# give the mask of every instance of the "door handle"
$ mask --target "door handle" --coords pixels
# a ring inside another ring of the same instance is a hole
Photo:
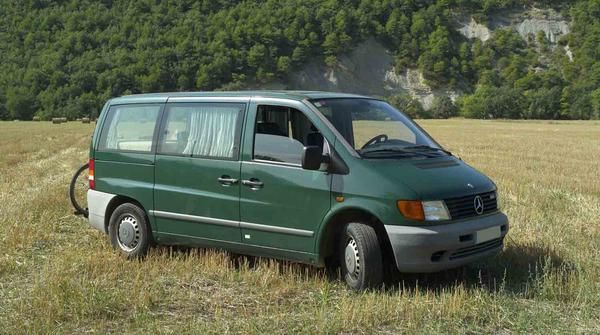
[[[249,186],[251,189],[256,190],[262,188],[264,185],[265,184],[258,179],[254,178],[250,178],[249,180],[242,180],[242,184],[246,186]]]
[[[220,176],[222,177],[217,178],[218,182],[222,184],[224,186],[228,186],[233,185],[238,183],[238,179],[232,178],[231,177],[227,175]]]

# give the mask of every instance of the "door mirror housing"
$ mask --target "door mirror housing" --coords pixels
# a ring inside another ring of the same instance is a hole
[[[321,147],[317,146],[305,146],[303,149],[301,164],[303,169],[310,170],[318,170],[323,162],[326,162],[322,153]]]

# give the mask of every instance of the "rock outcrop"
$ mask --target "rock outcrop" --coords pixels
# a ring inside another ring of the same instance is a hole
[[[471,39],[477,38],[485,42],[489,39],[495,29],[511,27],[517,31],[526,41],[531,35],[536,36],[538,32],[542,31],[545,35],[547,40],[553,43],[557,43],[560,36],[570,33],[569,25],[565,18],[555,11],[551,9],[545,9],[531,8],[524,11],[507,10],[499,12],[490,16],[489,20],[486,24],[476,22],[474,18],[469,16],[462,16],[458,18],[458,31],[464,36]]]
[[[387,96],[403,93],[409,94],[420,102],[426,110],[431,108],[435,96],[444,95],[448,96],[454,101],[461,93],[444,89],[433,90],[427,83],[421,72],[415,69],[409,69],[400,74],[395,71],[393,53],[388,50],[380,43],[373,39],[368,39],[354,47],[352,51],[339,57],[337,63],[333,66],[328,66],[320,59],[313,60],[297,71],[289,75],[285,80],[277,81],[258,87],[268,89],[313,90],[340,91],[375,96]],[[569,26],[567,21],[554,10],[531,8],[523,11],[503,11],[490,16],[488,23],[479,23],[469,15],[456,15],[457,30],[466,37],[471,39],[476,38],[484,42],[490,39],[495,29],[510,27],[514,29],[526,40],[530,40],[542,30],[552,47],[556,47],[558,40],[561,36],[569,33]],[[568,45],[563,48],[568,58],[572,61],[573,55]]]
[[[469,23],[461,23],[461,27],[458,30],[462,35],[470,39],[477,38],[485,42],[491,37],[491,33],[488,27],[482,24],[476,22],[474,18],[471,17]]]

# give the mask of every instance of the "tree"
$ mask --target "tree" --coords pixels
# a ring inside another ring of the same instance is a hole
[[[70,114],[80,116],[89,108],[98,111],[106,99],[127,93],[187,90],[242,89],[251,83],[258,84],[285,77],[312,60],[333,66],[359,42],[372,38],[381,41],[394,56],[396,71],[419,68],[430,87],[470,92],[481,91],[464,97],[465,109],[483,117],[520,117],[597,118],[600,81],[600,63],[598,46],[600,42],[600,2],[596,0],[571,1],[561,0],[543,0],[535,3],[541,7],[559,5],[570,18],[570,32],[561,38],[559,47],[553,49],[542,33],[532,36],[530,44],[511,28],[494,29],[490,40],[466,39],[457,31],[454,23],[457,12],[471,15],[484,25],[488,15],[498,10],[534,3],[511,0],[436,0],[426,1],[404,0],[319,1],[315,0],[211,1],[136,1],[132,0],[110,1],[46,0],[24,1],[0,0],[0,63],[0,118],[28,118],[33,110],[45,118]],[[569,59],[561,49],[568,44],[575,58]],[[556,112],[556,96],[550,96],[560,89],[560,112]],[[515,98],[520,110],[513,108],[515,104],[494,94]],[[501,108],[501,113],[486,107],[484,102]],[[418,105],[406,104],[416,110]],[[423,111],[412,111],[422,116]]]
[[[525,105],[525,101],[523,95],[518,90],[508,87],[499,87],[479,85],[473,95],[466,95],[459,100],[460,111],[461,115],[470,118],[495,119],[496,118],[519,118]]]
[[[14,119],[25,120],[31,120],[36,109],[36,100],[32,92],[26,88],[22,87],[16,87],[8,90],[6,100],[6,105],[10,118]]]
[[[532,94],[528,97],[530,101],[529,108],[525,109],[524,112],[523,117],[529,119],[561,119],[560,110],[561,87],[554,87],[552,88],[541,88],[532,92]]]
[[[430,117],[430,114],[424,110],[420,102],[408,94],[404,93],[403,94],[399,94],[388,97],[388,102],[393,106],[410,117],[413,118],[426,118]]]
[[[6,109],[5,101],[5,97],[0,87],[0,120],[3,120],[8,119],[8,113]]]
[[[458,115],[458,110],[451,99],[448,96],[444,95],[435,97],[430,111],[432,118],[445,119]]]
[[[599,88],[595,90],[590,94],[593,111],[592,118],[595,119],[600,119],[600,88]]]

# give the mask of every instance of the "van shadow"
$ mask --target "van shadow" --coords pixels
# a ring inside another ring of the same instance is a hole
[[[565,283],[576,269],[574,264],[564,260],[553,250],[547,246],[530,244],[517,244],[513,242],[507,245],[504,251],[499,254],[459,268],[434,273],[418,274],[399,273],[391,270],[379,292],[393,294],[402,291],[441,292],[461,287],[467,289],[482,289],[492,292],[505,292],[513,294],[531,294],[536,282],[551,275]],[[316,277],[320,277],[333,283],[343,283],[339,270],[333,271],[309,265],[287,261],[242,255],[233,253],[225,253],[232,269],[239,270],[243,268],[253,270],[258,270],[264,265],[276,267],[277,271],[282,275],[291,273],[298,274],[297,280],[312,280]],[[170,251],[176,254],[205,254],[209,249],[203,249],[183,247],[169,247]]]
[[[495,256],[483,259],[477,262],[457,268],[436,273],[422,274],[404,274],[394,273],[386,283],[387,291],[391,293],[400,290],[415,290],[439,292],[461,287],[468,289],[482,289],[492,292],[506,292],[519,295],[533,293],[532,288],[540,284],[543,279],[551,275],[565,283],[575,270],[575,265],[564,260],[553,250],[547,246],[537,245],[528,245],[511,243],[505,247],[504,251]]]

